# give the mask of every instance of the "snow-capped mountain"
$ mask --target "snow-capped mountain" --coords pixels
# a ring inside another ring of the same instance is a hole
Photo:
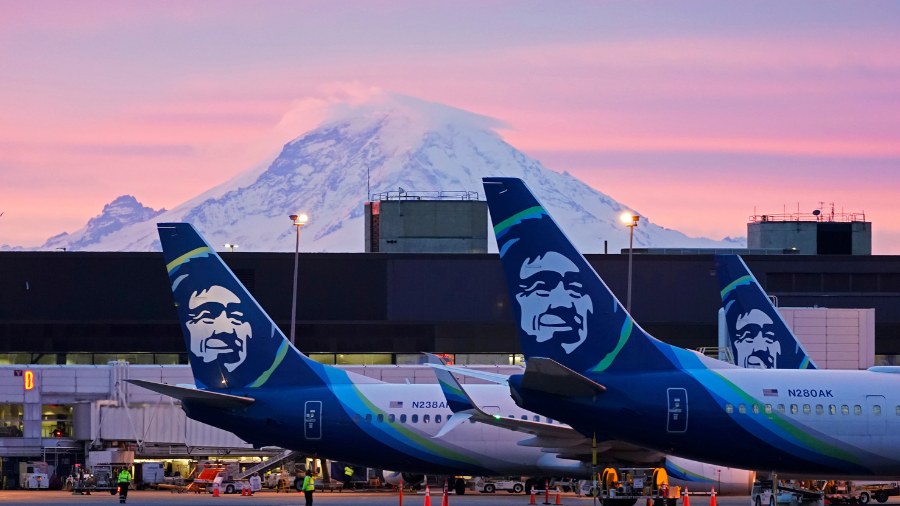
[[[132,195],[122,195],[109,204],[105,205],[100,215],[90,219],[85,227],[72,234],[62,233],[47,240],[41,249],[52,249],[65,248],[71,250],[84,250],[95,244],[103,242],[106,237],[130,225],[146,222],[165,212],[165,209],[157,210],[144,206]]]
[[[601,252],[607,240],[610,253],[628,247],[628,235],[617,217],[628,208],[566,173],[552,172],[504,141],[493,129],[500,126],[498,121],[465,111],[409,97],[385,93],[360,106],[345,106],[340,114],[285,145],[277,157],[164,213],[118,199],[78,232],[54,237],[44,245],[48,248],[66,247],[71,250],[114,251],[138,251],[159,250],[155,223],[167,221],[187,221],[195,225],[213,245],[238,244],[241,251],[294,251],[294,232],[287,215],[305,211],[311,219],[301,232],[301,250],[315,252],[364,252],[363,206],[368,194],[401,189],[409,191],[474,191],[483,196],[482,176],[510,176],[523,178],[583,252]],[[741,247],[744,241],[695,238],[656,225],[644,215],[634,234],[634,247]],[[144,209],[144,215],[124,209]]]

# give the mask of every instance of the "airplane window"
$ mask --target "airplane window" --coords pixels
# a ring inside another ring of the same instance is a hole
[[[896,415],[900,416],[900,405],[898,405],[897,407],[896,405],[895,411]]]
[[[811,406],[808,404],[804,404],[802,408],[803,413],[806,414],[810,414],[811,410]]]
[[[553,419],[552,419],[548,417],[546,420],[546,423],[551,424],[553,424],[554,423]],[[899,415],[900,413],[900,406],[897,407],[898,413]]]
[[[442,421],[442,415],[438,414],[439,415],[435,415],[435,423],[441,423]]]
[[[726,403],[725,408],[726,413],[730,414],[733,413],[733,405],[729,403]]]
[[[829,405],[829,414],[834,415],[836,414],[836,405]]]
[[[744,405],[745,404],[739,404],[738,407],[738,411],[741,415],[742,414],[746,413],[746,409]]]
[[[780,414],[784,414],[785,412],[785,405],[783,404],[778,404],[776,408],[776,409]]]
[[[881,406],[879,405],[873,405],[872,407],[872,411],[873,415],[878,416],[882,415],[881,414]]]
[[[358,414],[354,413],[352,417],[354,423],[359,423],[361,419],[361,418]]]
[[[411,422],[414,423],[418,423],[418,416],[417,414],[413,414],[411,417]]]
[[[526,421],[528,420],[528,416],[526,415],[521,415],[521,419]]]
[[[400,422],[402,423],[406,423],[407,417],[407,415],[405,414],[401,414],[400,417]]]
[[[389,414],[389,415],[388,419],[390,423],[394,423],[396,419],[395,414]]]
[[[855,405],[854,408],[854,415],[861,415],[862,413],[862,409],[860,405]]]
[[[378,414],[377,417],[377,421],[378,423],[382,423],[384,420],[384,415],[382,414]]]
[[[514,414],[510,414],[509,416],[508,414],[508,418],[515,419],[515,415]]]
[[[754,414],[759,414],[759,405],[755,403],[752,406],[752,410]]]
[[[423,415],[422,419],[423,423],[429,423],[430,421],[430,415],[426,414],[427,415]]]
[[[798,405],[796,404],[791,404],[790,409],[791,414],[797,414],[798,412]]]
[[[773,410],[772,405],[770,404],[765,404],[764,410],[766,414],[772,414]]]
[[[842,405],[841,408],[841,414],[844,415],[848,415],[849,413],[849,406],[847,405]]]
[[[817,404],[816,407],[816,413],[817,415],[821,415],[824,414],[824,409],[823,405],[819,404]]]
[[[538,422],[540,421],[540,416],[538,415],[534,415],[533,417],[533,421]]]
[[[372,415],[370,413],[365,415],[365,419],[367,423],[371,423],[372,419]]]

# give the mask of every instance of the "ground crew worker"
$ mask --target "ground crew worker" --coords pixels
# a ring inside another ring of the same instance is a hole
[[[314,478],[311,471],[301,471],[305,473],[304,474],[303,481],[301,487],[305,497],[305,502],[306,506],[313,506],[313,493],[315,489]]]
[[[123,467],[121,471],[119,472],[117,481],[119,490],[119,500],[120,504],[125,504],[127,499],[128,487],[129,487],[132,476],[127,467]]]
[[[344,479],[345,485],[350,483],[351,480],[354,473],[353,469],[351,466],[347,465],[344,468]]]

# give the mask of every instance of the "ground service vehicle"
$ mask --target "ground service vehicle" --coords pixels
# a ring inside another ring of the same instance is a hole
[[[511,493],[521,493],[525,492],[525,483],[518,480],[503,480],[477,479],[475,482],[475,490],[482,493],[494,493],[497,491],[505,491]]]
[[[778,504],[782,504],[794,506],[815,505],[819,505],[823,504],[824,493],[817,489],[805,488],[792,484],[777,484],[772,480],[759,480],[754,483],[750,497],[752,506],[775,506]]]

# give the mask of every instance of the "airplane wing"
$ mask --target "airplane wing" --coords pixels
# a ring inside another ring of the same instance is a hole
[[[594,396],[605,393],[606,388],[599,384],[552,359],[540,357],[533,357],[527,361],[526,368],[521,385],[525,388],[549,394],[567,397],[585,397]]]
[[[248,406],[255,402],[255,398],[239,396],[165,384],[143,380],[133,379],[126,379],[127,382],[170,397],[184,401],[188,401],[217,408],[236,408]]]

